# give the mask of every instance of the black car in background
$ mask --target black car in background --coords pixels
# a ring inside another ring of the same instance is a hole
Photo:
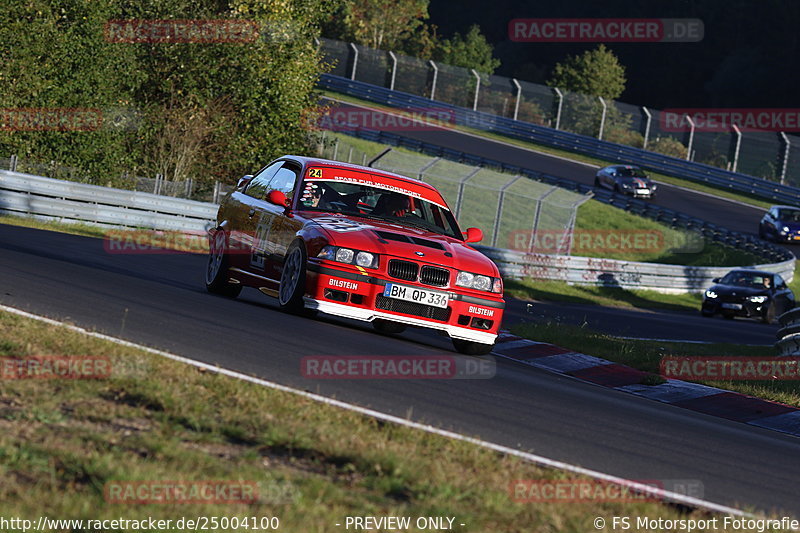
[[[748,317],[761,319],[764,323],[772,323],[776,317],[795,307],[795,298],[793,293],[779,274],[757,270],[737,269],[730,272],[722,278],[716,278],[712,281],[716,284],[704,292],[701,315],[709,317],[717,313],[730,320],[736,317]]]
[[[657,186],[640,167],[625,165],[612,165],[599,170],[596,175],[594,185],[597,187],[603,187],[608,188],[618,193],[628,194],[637,197],[654,198],[657,190]]]
[[[778,206],[772,206],[762,218],[759,225],[759,236],[764,239],[787,242],[797,241],[800,242],[800,208],[789,206],[776,205]]]

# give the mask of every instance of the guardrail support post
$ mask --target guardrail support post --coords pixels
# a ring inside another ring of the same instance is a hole
[[[643,149],[646,149],[649,138],[651,128],[651,124],[652,116],[650,112],[646,107],[642,106],[642,109],[647,118],[645,128],[643,144]]]
[[[336,138],[335,141],[334,146],[334,150],[332,158],[334,160],[336,160],[338,155],[339,142],[339,138]]]
[[[599,100],[603,107],[601,118],[598,135],[598,140],[602,140],[605,123],[607,112],[607,105],[605,101],[602,97],[598,97]]]
[[[738,164],[739,154],[741,145],[741,141],[742,137],[740,129],[733,123],[732,127],[736,136],[736,140],[735,144],[733,162],[731,170],[732,172],[736,172]]]
[[[477,112],[477,109],[481,80],[479,75],[475,69],[470,69],[476,80],[476,85],[472,110]]]
[[[686,159],[688,161],[692,159],[692,150],[694,138],[695,129],[695,125],[690,116],[685,114],[686,119],[690,126],[690,131]]]
[[[10,163],[9,170],[13,172],[15,172],[17,168],[17,164],[18,160],[17,156],[12,154],[10,158]]]
[[[522,94],[522,89],[520,83],[516,79],[512,78],[511,80],[517,90],[515,105],[513,116],[513,120],[518,120],[518,115]]]
[[[554,129],[559,130],[563,104],[563,93],[557,88],[553,88],[553,90],[557,96],[559,100],[558,101],[557,112],[555,120],[555,124]]]
[[[430,100],[435,100],[435,94],[437,82],[438,74],[438,68],[435,63],[431,59],[427,62],[429,63],[433,70],[433,76],[431,88]]]
[[[392,69],[389,89],[394,91],[396,77],[397,67],[397,58],[394,52],[390,51],[388,53],[392,61]]]
[[[348,43],[353,52],[353,62],[350,79],[355,80],[357,70],[358,56],[359,55],[357,47],[354,43]]]
[[[789,155],[791,146],[788,136],[783,132],[779,132],[784,145],[783,148],[783,155],[781,163],[780,176],[780,183],[783,185],[785,181],[786,171],[787,171]]]

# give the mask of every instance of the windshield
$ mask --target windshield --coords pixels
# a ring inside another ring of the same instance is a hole
[[[647,178],[645,172],[638,168],[632,168],[618,167],[617,170],[617,174],[623,177]]]
[[[768,276],[754,273],[739,271],[735,271],[727,274],[721,281],[722,284],[754,288],[768,288],[772,286],[772,276]]]
[[[401,193],[385,184],[377,183],[373,186],[356,183],[323,179],[306,178],[301,188],[298,209],[324,212],[339,213],[405,225],[463,240],[463,237],[452,213],[444,207],[416,196]],[[402,182],[397,183],[402,186]]]
[[[778,214],[778,218],[782,221],[793,222],[800,222],[800,210],[794,209],[781,209]]]

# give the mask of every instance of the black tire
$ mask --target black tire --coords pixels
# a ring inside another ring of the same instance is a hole
[[[223,229],[218,229],[210,239],[208,260],[206,272],[206,288],[208,292],[224,296],[230,298],[235,298],[241,293],[242,287],[240,284],[233,284],[229,282],[229,259],[227,251],[228,247],[228,237]]]
[[[456,351],[462,354],[476,356],[489,354],[494,347],[494,344],[487,344],[459,339],[452,339],[453,344]]]
[[[305,293],[306,271],[307,260],[305,247],[302,241],[296,240],[289,247],[285,256],[282,270],[279,288],[279,305],[283,310],[294,313],[301,313],[304,309],[304,304],[303,297]]]
[[[595,177],[594,182],[594,187],[601,187],[601,185],[600,181],[598,177]]]
[[[701,311],[700,312],[703,317],[713,317],[714,313],[712,312],[706,311],[701,309]]]
[[[728,320],[732,320],[735,318],[735,314],[731,312],[723,312],[722,314],[723,318]]]
[[[381,319],[375,319],[372,323],[374,329],[380,333],[385,334],[399,334],[404,332],[408,327],[404,324],[400,323],[389,320]]]

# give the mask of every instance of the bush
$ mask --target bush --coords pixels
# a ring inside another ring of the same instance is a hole
[[[648,143],[648,150],[674,157],[685,159],[687,155],[687,148],[679,141],[671,137],[657,137],[655,140]]]

